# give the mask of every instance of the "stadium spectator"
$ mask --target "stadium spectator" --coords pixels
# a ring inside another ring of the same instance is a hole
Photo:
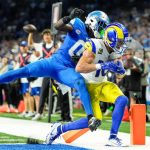
[[[22,93],[25,105],[25,109],[23,113],[18,116],[23,117],[27,117],[25,116],[29,117],[34,115],[34,106],[33,108],[34,104],[33,101],[30,100],[31,96],[30,98],[29,87],[29,83],[27,78],[22,78],[20,79],[21,85],[21,93]],[[18,64],[19,62],[18,66],[19,68],[23,67],[28,64],[30,63],[30,59],[31,53],[29,53],[29,49],[28,44],[26,41],[21,41],[19,44],[20,54],[19,52],[18,59]]]
[[[29,46],[34,48],[34,49],[39,51],[40,53],[40,57],[43,58],[47,58],[49,57],[55,52],[54,43],[52,39],[52,37],[51,30],[49,29],[44,29],[42,33],[42,40],[44,40],[40,43],[35,43],[33,39],[33,33],[29,33],[28,38],[28,40]],[[38,112],[33,119],[34,120],[38,120],[42,117],[45,101],[46,103],[46,99],[48,99],[49,91],[50,78],[48,77],[44,77],[42,82],[42,86],[40,94],[40,100],[39,105]]]
[[[41,78],[37,78],[31,77],[32,78],[28,78],[28,80],[30,83],[31,92],[30,90],[31,99],[30,100],[34,102],[35,99],[35,107],[36,105],[35,109],[36,107],[36,112],[35,116],[38,112],[39,106],[40,96],[40,92],[42,84],[42,82],[43,78],[39,77]],[[38,51],[33,51],[32,56],[31,54],[30,61],[31,63],[36,61],[40,59],[41,58],[40,56],[40,52]],[[32,116],[30,117],[35,117],[33,116]]]
[[[142,103],[140,102],[142,94],[141,91],[142,93],[141,84],[141,80],[142,74],[144,70],[143,61],[141,59],[134,56],[135,52],[133,49],[128,49],[126,53],[126,56],[125,54],[123,58],[125,69],[126,67],[126,73],[127,71],[126,75],[123,80],[126,82],[124,82],[126,90],[129,92],[130,101],[130,105],[137,103]]]
[[[0,95],[1,99],[2,97],[1,101],[1,105],[2,105],[4,101],[3,97],[2,90],[4,90],[4,93],[6,97],[6,102],[7,100],[9,108],[7,111],[9,112],[11,110],[9,110],[12,106],[13,108],[12,104],[11,91],[12,90],[10,84],[8,83],[4,83],[6,84],[0,84],[0,93],[1,97]],[[7,57],[3,57],[2,60],[0,70],[0,74],[2,74],[8,71],[9,71],[9,66],[8,62],[9,64],[9,59]]]

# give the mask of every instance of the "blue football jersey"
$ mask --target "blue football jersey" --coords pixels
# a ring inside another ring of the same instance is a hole
[[[73,66],[75,66],[76,60],[80,57],[81,57],[82,54],[84,50],[84,45],[86,41],[87,40],[89,39],[88,36],[86,29],[86,27],[84,23],[78,18],[74,18],[76,19],[71,20],[70,23],[72,25],[73,29],[71,32],[68,32],[64,41],[64,42],[59,49],[58,48],[57,54],[60,54],[63,62],[68,63]]]

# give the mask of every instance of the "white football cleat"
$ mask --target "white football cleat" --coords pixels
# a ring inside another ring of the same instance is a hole
[[[63,124],[59,123],[54,123],[51,127],[50,131],[47,135],[46,138],[45,143],[49,145],[52,144],[53,141],[60,136],[60,135],[57,130],[58,126],[61,126]]]
[[[128,147],[128,145],[124,144],[121,139],[120,140],[117,136],[116,138],[110,138],[107,143],[106,146],[119,147]]]

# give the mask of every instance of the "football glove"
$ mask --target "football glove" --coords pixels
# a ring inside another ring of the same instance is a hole
[[[71,20],[72,19],[73,19],[77,17],[80,18],[84,13],[84,11],[82,9],[74,8],[71,12],[69,16]]]
[[[81,17],[84,13],[85,12],[81,9],[76,8],[72,10],[69,16],[66,16],[62,18],[64,24],[68,24],[70,21],[71,20],[77,17],[80,18],[81,18]]]
[[[122,65],[121,62],[117,61],[116,63],[113,61],[109,61],[107,62],[101,63],[101,69],[105,71],[105,70],[116,73],[120,74],[124,74],[125,72],[125,70]]]
[[[116,62],[116,63],[118,67],[116,73],[121,75],[125,74],[126,71],[125,70],[121,62],[119,61]]]
[[[101,65],[101,69],[105,71],[107,71],[116,72],[118,67],[117,66],[113,61],[107,61],[109,62],[100,63]]]

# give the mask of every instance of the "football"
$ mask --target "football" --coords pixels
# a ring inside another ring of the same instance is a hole
[[[33,24],[28,24],[23,26],[23,30],[28,33],[32,33],[38,30],[37,29]]]

